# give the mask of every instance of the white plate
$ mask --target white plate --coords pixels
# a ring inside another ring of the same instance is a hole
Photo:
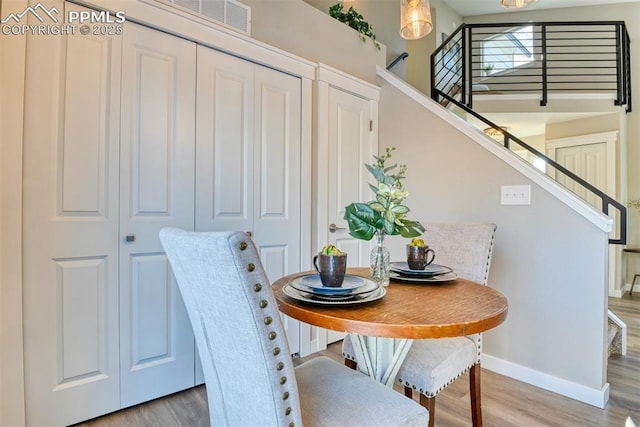
[[[289,283],[290,286],[299,291],[333,298],[341,296],[348,297],[373,291],[379,286],[376,283],[368,279],[357,276],[352,276],[348,275],[344,277],[346,282],[348,278],[350,282],[352,277],[356,277],[362,281],[362,285],[355,288],[351,287],[345,288],[342,287],[338,288],[330,288],[324,287],[320,288],[309,286],[307,285],[305,280],[296,280],[300,278],[293,279]],[[301,278],[307,278],[310,276],[304,276]]]
[[[319,274],[312,274],[295,278],[290,282],[293,287],[301,291],[310,292],[318,294],[324,294],[341,295],[350,294],[361,287],[367,285],[368,280],[359,276],[346,274],[343,282],[340,287],[327,287],[322,284]],[[368,289],[373,290],[374,288]]]
[[[410,277],[394,272],[390,272],[390,279],[404,282],[417,283],[425,283],[436,284],[448,282],[455,280],[458,278],[457,274],[451,271],[451,272],[433,276],[419,277]]]
[[[449,267],[437,264],[430,264],[426,266],[424,270],[416,270],[410,269],[407,262],[391,262],[390,265],[390,269],[395,272],[407,276],[418,277],[422,277],[438,275],[448,273],[454,271]]]
[[[288,284],[285,284],[282,289],[284,294],[296,300],[311,304],[330,305],[349,305],[366,303],[378,300],[385,296],[387,290],[383,287],[379,287],[373,291],[363,294],[348,297],[348,299],[328,299],[325,297],[315,295],[297,290]]]

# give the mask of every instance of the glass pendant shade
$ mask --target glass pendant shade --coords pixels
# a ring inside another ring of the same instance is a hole
[[[511,8],[522,8],[527,6],[535,2],[537,0],[501,0],[501,3],[503,7],[508,9]]]
[[[407,40],[415,40],[423,37],[430,33],[432,29],[432,22],[429,1],[427,0],[401,0],[401,7],[400,14],[401,18],[400,29],[400,33],[401,37]]]

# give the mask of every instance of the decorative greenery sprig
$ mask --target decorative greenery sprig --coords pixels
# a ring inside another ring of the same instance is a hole
[[[636,199],[628,202],[628,207],[634,207],[638,209],[640,209],[640,199]]]
[[[343,10],[343,3],[337,3],[329,8],[329,15],[334,18],[346,24],[360,33],[360,37],[364,43],[367,37],[370,37],[375,47],[379,50],[381,49],[380,44],[376,41],[376,37],[372,30],[372,26],[364,20],[362,15],[357,12],[351,5],[346,13]]]
[[[385,164],[396,147],[389,147],[382,156],[374,156],[376,163],[365,165],[377,181],[377,185],[369,185],[376,196],[375,200],[364,203],[352,203],[346,207],[344,218],[348,223],[350,235],[360,240],[370,240],[378,232],[389,235],[401,235],[407,238],[420,236],[426,229],[418,222],[407,219],[406,214],[411,210],[406,206],[402,204],[408,193],[404,189],[402,181],[405,177],[406,165],[400,165],[397,172],[392,172],[398,167],[397,163],[386,168]]]

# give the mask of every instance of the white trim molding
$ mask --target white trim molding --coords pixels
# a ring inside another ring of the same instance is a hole
[[[579,384],[557,377],[511,362],[490,355],[482,354],[482,367],[494,372],[541,388],[591,405],[603,409],[609,400],[609,383],[605,383],[601,389],[596,389]]]

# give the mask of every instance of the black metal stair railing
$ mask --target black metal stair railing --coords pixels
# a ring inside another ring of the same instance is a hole
[[[585,92],[594,93],[610,93],[616,96],[615,105],[626,105],[627,112],[631,111],[630,54],[630,40],[624,22],[564,22],[484,24],[463,24],[431,55],[432,96],[437,100],[437,92],[459,94],[458,100],[473,109],[473,96],[482,93],[513,94],[539,94],[541,106],[545,106],[551,93]]]
[[[453,104],[475,117],[504,136],[504,146],[510,150],[513,143],[542,160],[559,174],[601,201],[601,211],[608,216],[611,208],[618,210],[614,220],[618,225],[617,237],[608,240],[613,244],[626,244],[626,207],[591,184],[510,133],[473,110],[473,96],[482,93],[513,94],[539,94],[541,106],[547,106],[549,93],[611,93],[615,98],[614,104],[624,106],[628,113],[632,107],[631,100],[629,36],[624,22],[569,22],[478,24],[463,24],[437,48],[431,56],[431,98],[445,106]]]

